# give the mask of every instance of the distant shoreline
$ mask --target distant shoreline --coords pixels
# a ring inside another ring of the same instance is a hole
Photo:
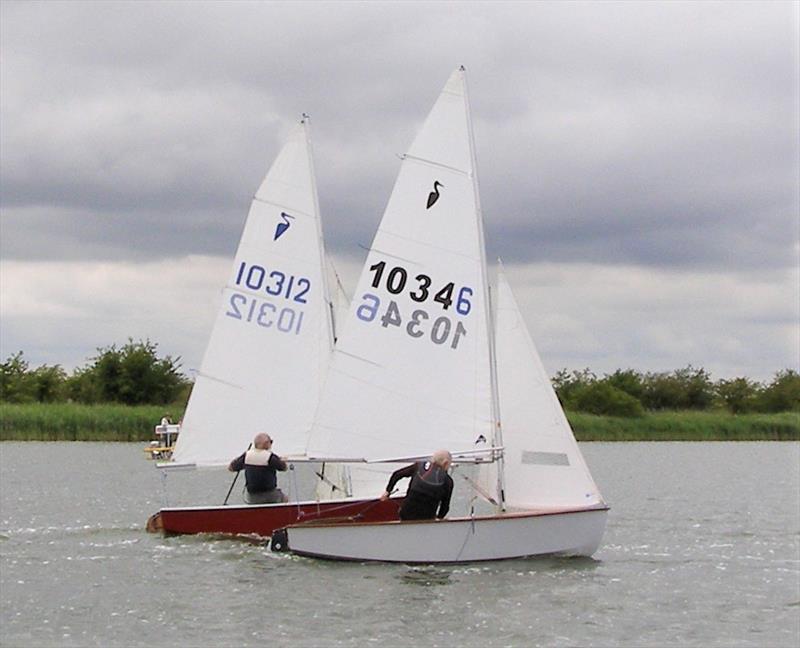
[[[567,416],[578,441],[794,441],[800,441],[800,412],[785,412],[769,414],[732,414],[727,412],[687,411],[664,411],[644,414],[641,418],[620,418],[568,412]]]
[[[770,414],[735,414],[711,411],[664,411],[645,414],[641,417],[623,418],[568,412],[567,416],[578,441],[800,441],[800,412],[786,412]],[[52,404],[0,404],[0,441],[91,441],[114,442],[148,442],[154,439],[154,428],[165,414],[169,414],[172,421],[179,421],[183,415],[183,406],[159,406],[89,405],[56,403]]]

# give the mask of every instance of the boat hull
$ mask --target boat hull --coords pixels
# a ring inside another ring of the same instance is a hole
[[[598,548],[605,530],[608,507],[575,510],[508,513],[494,516],[406,522],[360,523],[317,523],[297,524],[286,528],[288,550],[294,554],[327,559],[408,563],[457,563],[498,560],[557,554],[564,555],[591,556]]]
[[[350,522],[356,521],[377,522],[396,520],[402,498],[393,498],[386,501],[372,499],[366,500],[355,500],[349,499],[257,505],[239,505],[207,507],[164,508],[149,518],[146,530],[167,534],[194,534],[203,533],[251,535],[270,537],[276,529],[299,523],[322,519]]]

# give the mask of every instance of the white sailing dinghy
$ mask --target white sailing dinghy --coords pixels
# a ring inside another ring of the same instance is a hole
[[[158,467],[223,467],[248,447],[256,433],[266,431],[274,438],[276,451],[282,456],[303,455],[333,346],[332,305],[328,290],[327,270],[311,153],[308,118],[304,117],[287,141],[255,194],[201,367],[194,384],[171,461]],[[332,499],[346,495],[342,488],[328,491],[328,501],[309,501],[284,504],[165,508],[149,519],[147,528],[173,533],[207,532],[270,535],[275,528],[302,519],[333,515],[355,516],[359,519],[390,519],[396,515],[398,502],[361,501]]]
[[[547,554],[591,555],[599,547],[609,511],[586,466],[505,279],[500,275],[495,319],[490,308],[482,217],[479,203],[473,141],[463,67],[453,73],[401,165],[399,175],[358,284],[343,333],[338,340],[309,442],[308,457],[323,459],[360,459],[367,462],[428,456],[439,447],[459,454],[476,449],[490,499],[497,503],[496,514],[431,521],[360,523],[309,522],[288,526],[273,545],[301,555],[337,559],[421,563],[451,563],[515,558]]]

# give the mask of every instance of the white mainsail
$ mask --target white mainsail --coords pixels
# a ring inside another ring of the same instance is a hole
[[[257,432],[266,431],[274,438],[276,450],[282,455],[303,453],[333,345],[330,305],[318,204],[310,146],[308,118],[304,118],[292,133],[264,179],[253,200],[200,371],[194,384],[172,461],[206,466],[223,465],[245,450]]]
[[[439,446],[454,451],[471,450],[479,440],[492,440],[496,418],[492,392],[489,325],[482,225],[477,200],[474,158],[463,68],[453,73],[401,165],[399,175],[355,291],[347,319],[337,343],[308,446],[308,457],[330,458],[359,457],[371,460],[428,455]]]
[[[495,334],[498,390],[503,420],[505,503],[511,509],[537,509],[582,507],[604,503],[578,447],[570,427],[532,340],[501,266],[497,281]],[[491,472],[491,466],[481,467]]]

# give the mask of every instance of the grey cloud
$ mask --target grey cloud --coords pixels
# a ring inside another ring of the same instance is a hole
[[[231,253],[250,199],[290,123],[302,110],[313,114],[320,198],[329,248],[355,257],[370,240],[394,181],[399,161],[392,155],[405,149],[450,70],[463,61],[469,68],[484,210],[492,252],[518,261],[542,259],[741,269],[796,264],[798,147],[797,6],[789,4],[432,3],[364,4],[2,3],[2,159],[3,257],[13,258],[139,258],[144,254]]]

